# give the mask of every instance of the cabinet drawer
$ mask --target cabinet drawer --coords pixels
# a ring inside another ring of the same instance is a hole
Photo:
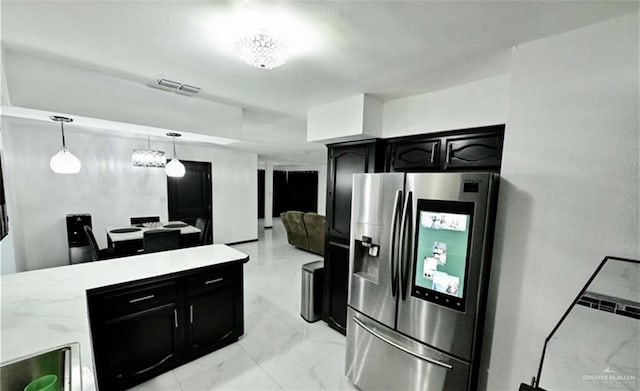
[[[484,136],[457,138],[448,138],[446,144],[445,169],[468,168],[500,168],[502,153],[502,144],[503,138],[499,135],[485,135]]]
[[[228,266],[203,272],[199,275],[187,278],[186,290],[188,295],[195,295],[208,292],[216,289],[229,283],[238,283],[242,277],[242,265],[236,265],[232,266]]]
[[[439,150],[440,140],[430,140],[428,141],[405,143],[398,143],[392,146],[392,156],[391,169],[394,171],[401,171],[424,170],[432,169],[438,167]]]
[[[170,302],[174,302],[177,298],[177,286],[175,281],[166,281],[168,282],[154,283],[133,288],[127,288],[103,294],[97,298],[98,307],[100,312],[98,316],[103,319],[110,319],[137,312]]]

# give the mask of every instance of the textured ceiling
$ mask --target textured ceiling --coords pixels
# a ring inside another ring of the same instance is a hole
[[[576,2],[548,1],[412,1],[304,1],[270,2],[195,2],[190,1],[148,2],[101,1],[63,2],[4,1],[2,5],[2,43],[5,48],[144,83],[162,75],[202,87],[202,98],[245,108],[247,146],[259,150],[261,143],[291,137],[295,132],[303,143],[304,117],[308,108],[362,92],[372,94],[383,100],[425,92],[507,72],[509,49],[515,45],[637,10],[637,2],[603,1]],[[303,46],[284,67],[269,71],[249,67],[229,52],[227,45],[233,34],[224,30],[235,23],[235,18],[248,10],[256,11],[266,20],[274,14],[284,15],[295,22],[291,24],[290,38],[299,38],[295,46]]]

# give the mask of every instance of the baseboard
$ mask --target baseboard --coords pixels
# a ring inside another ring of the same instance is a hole
[[[226,243],[224,244],[228,246],[241,244],[253,242],[257,242],[258,240],[257,238],[255,239],[248,240],[235,242]]]

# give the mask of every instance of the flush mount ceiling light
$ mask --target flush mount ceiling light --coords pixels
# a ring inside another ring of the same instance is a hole
[[[67,149],[65,140],[64,127],[64,123],[69,123],[74,120],[70,118],[61,116],[50,116],[50,119],[60,123],[61,127],[62,141],[62,149],[50,159],[50,167],[52,171],[58,174],[77,174],[81,169],[81,164],[80,160]]]
[[[175,142],[175,138],[182,135],[178,133],[170,132],[166,135],[173,138],[173,158],[166,164],[165,171],[168,177],[183,177],[185,174],[185,168],[183,164],[177,159],[176,155]]]
[[[166,159],[164,151],[156,150],[151,150],[150,145],[150,136],[148,136],[148,149],[134,149],[132,155],[132,162],[133,166],[140,167],[166,167]]]
[[[262,31],[246,36],[236,41],[234,48],[239,57],[250,65],[262,69],[272,69],[285,64],[289,56],[289,52],[286,45],[281,41],[264,31]]]

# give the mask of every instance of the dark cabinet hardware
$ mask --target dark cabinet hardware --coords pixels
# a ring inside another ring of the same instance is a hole
[[[129,303],[133,304],[134,303],[143,301],[147,300],[152,299],[156,296],[154,295],[148,295],[146,296],[129,300]]]

